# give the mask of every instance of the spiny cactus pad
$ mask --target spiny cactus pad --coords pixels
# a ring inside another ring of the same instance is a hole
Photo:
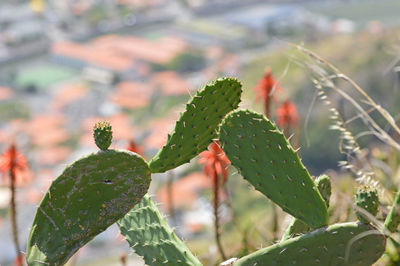
[[[365,224],[351,222],[351,223],[336,224],[328,227],[318,229],[314,231],[298,237],[289,239],[269,247],[257,251],[240,259],[233,266],[274,265],[305,265],[309,266],[332,265],[363,266],[372,264],[379,259],[385,250],[386,240],[385,236],[381,234],[372,226]]]
[[[393,233],[397,231],[397,228],[400,223],[400,191],[398,192],[397,193],[394,202],[390,211],[386,218],[384,225],[389,231]]]
[[[93,132],[95,142],[99,149],[103,150],[107,150],[111,144],[112,140],[112,128],[109,122],[99,122],[95,124],[94,129],[93,128],[94,134]]]
[[[217,128],[227,113],[237,108],[240,101],[241,91],[241,83],[233,78],[223,78],[215,81],[205,86],[202,90],[198,91],[192,99],[186,106],[186,110],[176,123],[174,131],[171,136],[169,136],[166,144],[151,161],[149,165],[152,172],[164,172],[188,162],[194,157],[206,149],[213,139],[217,137]]]
[[[40,204],[33,222],[28,240],[26,256],[29,265],[62,265],[81,247],[112,224],[125,215],[147,192],[150,182],[150,171],[145,161],[135,153],[124,151],[107,150],[92,154],[75,162],[66,168],[60,176],[53,182]]]
[[[328,224],[328,215],[326,205],[323,199],[308,172],[301,162],[297,154],[276,126],[260,114],[249,111],[240,110],[229,114],[224,120],[220,128],[220,140],[222,147],[233,166],[237,168],[245,179],[246,179],[259,191],[265,195],[277,204],[285,211],[304,222],[313,228],[318,228]]]
[[[149,196],[145,195],[140,203],[135,206],[125,217],[118,221],[118,224],[121,232],[137,254],[143,256],[146,264],[151,266],[160,265],[201,265],[197,258],[193,255],[185,245],[175,234],[169,226],[166,220],[161,215],[158,209]]]
[[[356,214],[360,222],[365,223],[369,223],[370,221],[370,217],[364,212],[366,212],[375,217],[379,209],[379,202],[378,193],[376,189],[370,186],[362,186],[360,187],[359,187],[355,196]]]
[[[292,218],[291,222],[287,228],[283,233],[281,241],[283,241],[292,237],[312,231],[312,229],[300,220],[295,218]],[[325,175],[320,175],[315,181],[315,183],[320,193],[324,199],[327,206],[329,206],[329,204],[331,193],[331,184],[329,176]]]

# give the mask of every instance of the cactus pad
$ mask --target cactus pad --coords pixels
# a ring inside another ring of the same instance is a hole
[[[300,220],[295,218],[292,218],[291,222],[287,228],[283,233],[281,241],[283,241],[292,237],[312,231],[312,229]],[[329,176],[325,175],[320,175],[315,181],[315,183],[320,193],[324,199],[327,206],[329,206],[329,204],[331,193],[331,184]]]
[[[400,191],[398,192],[397,193],[394,202],[391,209],[390,209],[389,213],[386,218],[384,225],[391,233],[392,231],[392,233],[397,231],[397,228],[400,223]]]
[[[363,266],[372,264],[379,259],[385,250],[386,240],[385,236],[370,225],[352,222],[350,223],[337,224],[327,227],[318,229],[314,231],[298,237],[287,240],[266,248],[257,251],[240,259],[233,266],[262,265],[305,265],[309,266],[332,265]]]
[[[238,107],[242,90],[240,82],[233,78],[223,78],[215,81],[207,85],[195,95],[192,99],[186,106],[186,110],[176,123],[174,131],[171,136],[169,136],[166,144],[151,161],[149,165],[152,172],[164,172],[188,162],[194,157],[206,149],[213,139],[217,137],[217,128],[226,114]]]
[[[370,222],[370,218],[366,215],[365,211],[372,215],[372,216],[376,216],[377,213],[379,208],[379,202],[378,193],[376,189],[372,187],[368,186],[363,186],[359,187],[355,196],[355,205],[357,206],[356,210],[356,214],[360,222],[364,223],[368,223]]]
[[[125,215],[147,192],[150,182],[150,171],[145,161],[135,153],[124,151],[107,150],[92,154],[75,162],[66,168],[63,172],[52,184],[42,200],[35,216],[28,240],[26,256],[29,265],[62,265],[81,247],[112,224]]]
[[[94,127],[94,131],[93,135],[94,135],[95,142],[98,148],[102,150],[107,150],[111,144],[112,140],[112,128],[109,122],[97,122]]]
[[[158,209],[149,196],[145,195],[141,202],[134,207],[125,217],[118,221],[118,224],[121,232],[137,254],[143,256],[146,264],[151,266],[160,265],[201,265],[197,258],[193,255],[185,245],[175,234],[169,226],[166,220],[161,215]]]
[[[246,179],[259,191],[276,203],[285,211],[304,222],[312,228],[318,228],[327,224],[328,220],[328,215],[326,205],[312,179],[300,160],[297,154],[276,126],[260,114],[249,111],[240,110],[229,114],[224,120],[220,128],[220,140],[222,147],[233,166],[237,168],[245,179]]]

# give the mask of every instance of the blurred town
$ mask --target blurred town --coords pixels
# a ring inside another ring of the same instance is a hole
[[[315,1],[207,0],[84,0],[47,1],[43,0],[0,0],[0,151],[5,151],[13,141],[27,157],[30,170],[26,183],[18,184],[18,222],[21,244],[24,250],[36,207],[54,178],[60,174],[66,165],[82,156],[97,150],[92,137],[93,123],[106,119],[111,122],[114,134],[112,148],[124,149],[133,144],[138,147],[145,158],[150,159],[164,144],[187,100],[206,83],[220,76],[235,76],[243,81],[245,99],[241,106],[251,109],[255,95],[252,89],[262,76],[264,69],[277,61],[259,62],[269,52],[285,50],[292,43],[304,43],[312,45],[336,36],[355,36],[360,33],[379,37],[400,24],[400,4],[393,0],[385,0],[377,7],[376,1]],[[151,193],[178,233],[194,248],[212,239],[213,214],[210,199],[211,182],[195,160],[166,174],[153,175]],[[120,253],[130,254],[132,265],[142,265],[119,234],[117,227],[112,226],[78,253],[77,264],[95,266],[100,259],[106,266],[117,262]],[[10,195],[8,187],[4,184],[0,189],[0,265],[11,265],[14,258],[10,225],[7,214]],[[230,221],[232,214],[228,203],[221,205],[222,222]],[[198,248],[212,254],[216,252],[215,246],[208,244],[207,248]],[[300,116],[304,117],[308,106],[298,106]],[[277,76],[283,73],[286,63],[282,61]],[[173,189],[172,199],[168,199],[168,189]],[[312,156],[305,159],[305,163],[313,161]],[[316,173],[326,166],[319,168],[315,162]],[[299,96],[295,99],[309,101]],[[173,184],[168,188],[168,180]]]

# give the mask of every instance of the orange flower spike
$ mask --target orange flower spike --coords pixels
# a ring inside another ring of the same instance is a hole
[[[140,155],[144,154],[143,153],[143,151],[141,147],[137,145],[136,144],[133,140],[130,140],[129,144],[128,145],[125,149],[136,153]]]
[[[201,153],[200,156],[199,164],[204,164],[204,170],[205,174],[211,177],[215,181],[217,177],[222,176],[223,180],[223,184],[226,182],[228,174],[228,166],[230,165],[230,161],[226,156],[224,152],[220,147],[218,143],[214,142],[209,145],[208,150]]]
[[[293,104],[290,100],[286,100],[277,110],[276,112],[277,118],[277,124],[282,128],[287,129],[296,125],[298,121],[298,116],[297,109],[294,103]]]
[[[26,157],[17,150],[15,144],[12,144],[9,149],[2,154],[0,158],[0,171],[3,177],[10,171],[13,171],[13,175],[16,180],[14,180],[17,185],[22,185],[27,182],[30,178],[28,172],[28,166],[27,162]]]
[[[264,111],[266,116],[269,117],[270,110],[271,100],[275,100],[274,94],[273,94],[276,89],[276,91],[280,91],[282,90],[278,83],[273,76],[270,69],[268,68],[267,68],[263,77],[255,88],[256,92],[256,101],[262,99],[264,103],[264,107],[265,109]]]

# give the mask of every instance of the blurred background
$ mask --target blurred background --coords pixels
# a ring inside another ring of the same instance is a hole
[[[345,192],[354,186],[354,178],[347,172],[339,169],[337,162],[344,159],[339,150],[339,134],[330,130],[329,109],[317,102],[307,117],[315,89],[310,71],[302,65],[293,44],[305,46],[335,65],[359,84],[376,101],[398,118],[400,102],[398,64],[399,55],[400,5],[399,0],[325,1],[289,0],[285,1],[237,0],[85,0],[44,1],[0,0],[0,150],[3,154],[13,142],[26,159],[28,167],[17,187],[17,221],[21,250],[25,250],[28,234],[37,206],[48,187],[67,165],[84,155],[97,150],[92,137],[92,128],[95,122],[106,119],[111,122],[114,134],[113,148],[134,150],[150,160],[162,146],[190,97],[206,83],[222,76],[236,76],[243,84],[244,95],[241,107],[264,112],[264,102],[259,90],[267,75],[278,85],[271,102],[270,119],[279,120],[281,103],[288,101],[296,107],[296,122],[289,125],[294,136],[292,140],[311,175],[328,173],[337,180],[337,186]],[[205,265],[214,265],[222,260],[214,240],[212,193],[213,184],[196,157],[191,162],[167,173],[153,176],[151,193],[170,223]],[[220,196],[219,215],[222,241],[227,257],[239,256],[271,243],[276,239],[275,232],[284,230],[285,215],[279,210],[279,228],[275,229],[269,201],[249,186],[232,167]],[[126,256],[127,265],[143,265],[119,233],[117,226],[113,225],[79,251],[69,265],[120,265]],[[3,172],[0,181],[0,265],[13,265],[15,258],[9,215],[10,192],[7,174]],[[378,156],[386,153],[380,149],[380,142],[372,138],[360,138],[359,143],[370,154]],[[346,116],[346,105],[340,98],[332,96],[334,105]]]

